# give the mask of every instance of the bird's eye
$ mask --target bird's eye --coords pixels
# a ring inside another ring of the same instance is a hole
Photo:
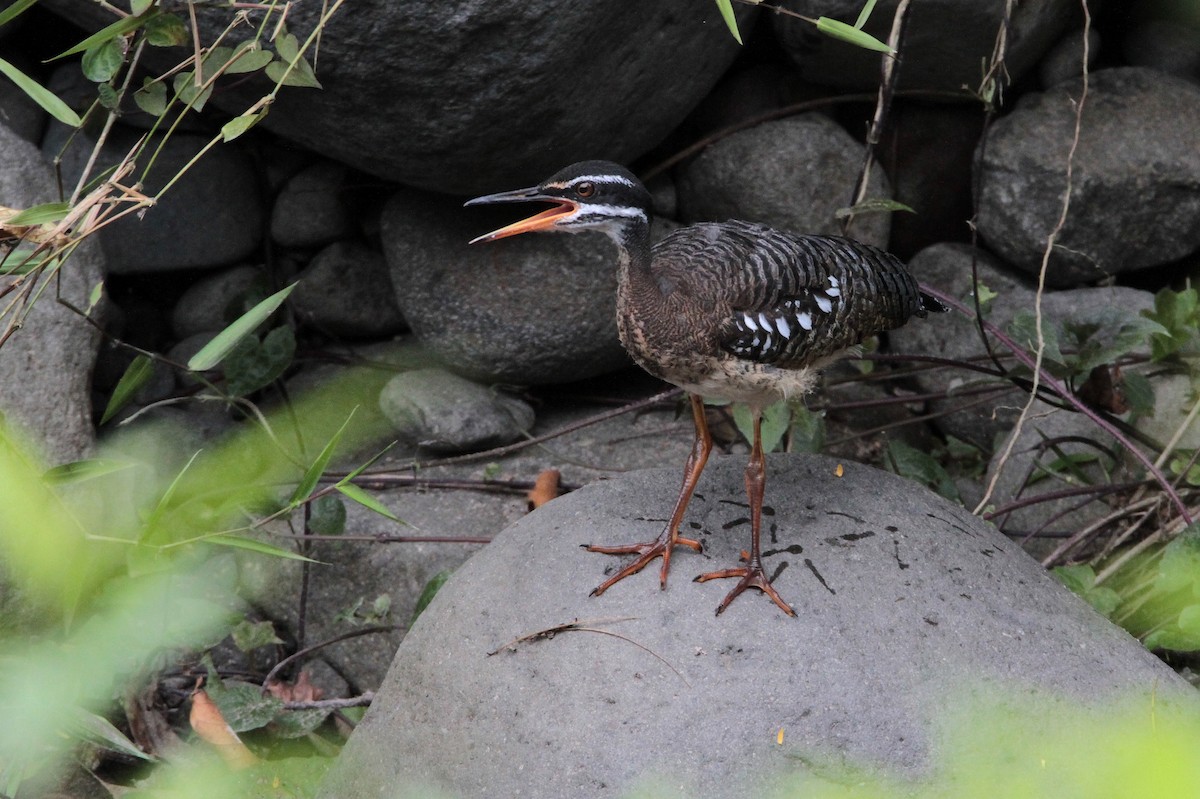
[[[594,183],[586,181],[576,185],[576,191],[579,196],[585,198],[591,197],[595,192],[596,188]]]

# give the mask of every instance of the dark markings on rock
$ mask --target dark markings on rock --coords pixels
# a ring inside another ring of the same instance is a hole
[[[765,516],[775,516],[776,512],[773,506],[763,505],[762,508],[762,514]]]
[[[815,508],[815,504],[810,503],[806,503],[805,508],[810,511],[814,510]]]
[[[762,551],[761,556],[765,558],[775,555],[784,553],[796,555],[802,554],[804,548],[799,544],[794,544],[780,549],[772,549]]]
[[[899,554],[899,544],[898,539],[893,539],[894,549],[894,557],[900,569],[904,570],[909,568],[910,564],[902,560]]]
[[[773,522],[769,526],[768,533],[769,531],[769,539],[772,544],[778,544],[778,527],[777,523]]]
[[[730,505],[741,508],[748,509],[750,508],[747,502],[727,499],[722,499],[717,502],[720,504]]]
[[[987,557],[991,557],[996,550],[990,549],[983,549],[979,552]]]
[[[922,619],[926,623],[932,626],[938,626],[939,620],[935,617],[927,616]]]
[[[698,522],[692,521],[688,523],[688,527],[694,530],[698,530],[702,528],[702,524]]]
[[[789,564],[789,562],[785,560],[778,565],[769,579],[772,583],[776,581],[783,572],[785,571]]]
[[[889,532],[894,533],[898,532],[898,528],[892,525],[888,525],[884,528]]]
[[[865,519],[859,517],[848,513],[837,511],[826,511],[827,515],[846,517],[860,524],[865,523]]]
[[[965,599],[970,600],[972,599],[972,595],[965,593],[960,593],[959,596]]]
[[[836,595],[836,591],[830,587],[813,563],[811,559],[805,557],[804,563],[809,570],[825,589],[832,595]]]
[[[926,513],[927,517],[937,520],[962,533],[972,537],[977,537],[976,533],[954,522],[932,513]]]
[[[853,533],[843,534],[840,538],[846,541],[853,541],[873,537],[876,533],[871,530],[866,530],[860,533]]]
[[[739,517],[722,525],[722,530],[728,530],[734,527],[746,524],[750,521],[748,517]]]

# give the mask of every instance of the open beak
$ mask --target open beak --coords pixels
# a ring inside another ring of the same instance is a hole
[[[465,206],[521,202],[544,202],[553,203],[554,207],[547,209],[527,218],[500,228],[471,240],[470,244],[491,241],[527,232],[545,230],[553,227],[557,220],[575,213],[580,206],[576,203],[561,197],[546,195],[537,187],[516,190],[488,195],[466,201]]]

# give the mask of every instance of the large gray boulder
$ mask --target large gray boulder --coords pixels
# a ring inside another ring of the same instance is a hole
[[[901,88],[952,91],[977,88],[982,78],[981,64],[991,57],[1006,4],[1005,0],[926,0],[910,4],[899,79]],[[804,76],[811,82],[861,90],[875,90],[880,80],[880,54],[817,33],[813,23],[781,13],[771,18],[782,46],[799,65]],[[1037,3],[1016,3],[1009,31],[1005,69],[1014,81],[1020,78],[1056,39],[1078,6],[1070,0],[1043,0]],[[859,0],[789,0],[781,4],[787,9],[811,18],[825,16],[854,24],[864,4]],[[899,0],[883,0],[876,5],[864,29],[886,42]]]
[[[1195,712],[1195,691],[1131,638],[1053,580],[1012,542],[963,510],[900,478],[851,464],[839,478],[832,458],[783,456],[770,458],[764,543],[767,569],[800,616],[791,619],[754,591],[736,600],[722,617],[712,615],[729,582],[691,583],[695,573],[733,565],[748,539],[741,458],[715,458],[688,513],[686,531],[704,540],[706,556],[677,552],[667,590],[660,591],[656,566],[617,585],[597,599],[587,593],[618,560],[583,550],[578,544],[648,538],[659,532],[679,485],[677,469],[645,471],[590,486],[553,502],[509,528],[455,574],[405,638],[371,709],[349,742],[319,794],[330,799],[397,796],[424,784],[456,797],[620,797],[653,776],[687,796],[760,797],[783,776],[834,763],[869,765],[908,776],[929,774],[949,744],[935,732],[955,698],[984,695],[989,687],[1004,686],[1043,705],[1048,719],[1075,701],[1104,701],[1132,694],[1157,708]],[[580,627],[541,637],[536,633],[572,623]]]
[[[715,4],[681,0],[646,3],[560,3],[547,0],[458,0],[433,4],[358,0],[342,4],[321,36],[317,72],[324,89],[281,91],[263,125],[321,154],[404,184],[466,195],[521,181],[531,174],[549,174],[565,164],[591,157],[628,162],[658,144],[710,89],[739,51]],[[287,27],[303,42],[330,4],[306,1],[289,6]],[[113,17],[92,4],[55,0],[51,8],[80,24],[108,25]],[[271,88],[264,80],[244,88],[216,92],[213,102],[237,113]],[[209,43],[230,23],[231,10],[199,8],[202,42]],[[155,49],[145,55],[164,68],[189,56],[191,43],[185,48]],[[738,9],[744,33],[748,33],[754,9]],[[226,45],[255,31],[245,25],[225,39]]]
[[[605,237],[597,235],[562,236],[540,235],[519,236],[496,243],[468,246],[472,238],[534,209],[462,209],[458,202],[424,192],[405,189],[394,196],[384,209],[380,234],[400,312],[420,341],[450,368],[466,376],[486,382],[537,384],[571,381],[609,372],[629,363],[615,331],[616,251]]]
[[[821,114],[814,113],[766,123],[733,134],[711,145],[682,171],[677,188],[683,222],[741,219],[763,223],[779,229],[804,234],[842,234],[842,224],[834,212],[851,204],[864,153],[861,145],[834,121]],[[890,219],[888,214],[866,214],[855,219],[850,236],[879,247],[887,247]],[[867,193],[867,199],[889,199],[892,193],[882,169],[873,170]]]
[[[1070,211],[1050,259],[1047,280],[1052,286],[1074,285],[1173,261],[1200,249],[1200,153],[1193,131],[1200,129],[1200,86],[1144,67],[1100,70],[1090,76],[1073,167]],[[977,179],[981,186],[977,226],[985,241],[1013,265],[1033,274],[1039,270],[1048,237],[1060,216],[1066,182],[1066,168],[1082,86],[1081,81],[1067,81],[1044,92],[1023,97],[1013,112],[997,121],[990,131]]]
[[[0,417],[23,430],[53,464],[80,459],[91,451],[95,438],[90,391],[92,374],[102,338],[98,329],[75,311],[56,301],[56,293],[80,310],[87,310],[92,289],[102,280],[104,257],[93,239],[78,246],[55,276],[46,276],[30,296],[37,296],[18,330],[0,346]],[[0,203],[17,209],[56,200],[54,173],[42,162],[36,147],[0,123]],[[0,334],[23,312],[21,306],[9,307],[20,288],[3,300],[6,311],[0,318]],[[106,298],[93,311],[93,319],[102,323],[108,306]],[[7,291],[15,278],[0,276],[0,291]],[[9,266],[15,266],[20,256],[10,256]]]

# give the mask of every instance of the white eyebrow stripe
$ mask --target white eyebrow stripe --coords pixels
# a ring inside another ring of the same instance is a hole
[[[604,204],[599,205],[581,205],[580,210],[576,212],[583,216],[589,216],[593,215],[606,217],[619,216],[634,218],[647,219],[646,213],[642,209],[634,207]]]
[[[618,183],[630,187],[635,187],[634,182],[620,175],[585,175],[575,177],[568,181],[546,184],[548,187],[561,189],[574,186],[581,182],[587,182],[607,184]]]

